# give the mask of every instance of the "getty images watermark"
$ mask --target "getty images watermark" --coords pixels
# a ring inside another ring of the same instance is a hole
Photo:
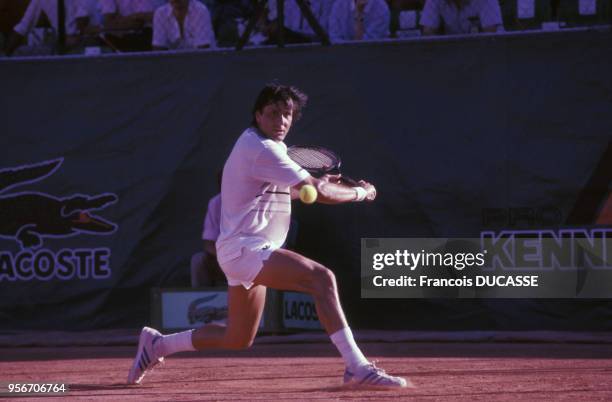
[[[361,239],[361,281],[362,297],[367,298],[574,298],[612,298],[612,229],[580,229],[483,232],[479,238],[376,238]]]

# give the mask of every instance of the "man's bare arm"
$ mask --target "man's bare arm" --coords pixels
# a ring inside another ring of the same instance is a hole
[[[299,191],[303,185],[309,184],[314,186],[318,191],[317,202],[324,204],[336,204],[359,201],[359,191],[352,187],[337,181],[338,176],[325,176],[320,179],[310,176],[292,188],[292,197],[298,198]],[[365,201],[373,201],[376,197],[376,190],[373,185],[364,181],[360,181],[359,183],[366,193]]]

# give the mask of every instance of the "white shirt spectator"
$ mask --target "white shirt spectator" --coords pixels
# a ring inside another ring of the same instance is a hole
[[[57,31],[59,26],[58,23],[58,12],[57,14],[58,5],[57,0],[32,0],[25,12],[20,22],[14,27],[14,31],[23,36],[27,36],[36,25],[42,13],[45,13],[52,27]],[[92,17],[95,13],[95,0],[65,0],[65,30],[67,35],[74,35],[78,34],[77,30],[76,19],[83,17]]]
[[[210,15],[208,10],[205,5],[196,0],[190,0],[187,13],[185,17],[182,38],[178,21],[174,15],[172,6],[167,4],[157,9],[154,16],[153,31],[153,46],[171,49],[179,49],[196,48],[207,45],[211,47],[215,47],[215,38]]]
[[[355,21],[357,13],[354,0],[336,0],[332,9],[329,22],[329,29],[330,39],[335,42],[355,39]],[[381,39],[389,36],[390,12],[385,0],[368,0],[364,10],[364,34],[362,39],[366,40]]]
[[[305,16],[302,13],[296,1],[297,0],[285,0],[284,7],[284,26],[292,31],[307,35],[314,35],[315,33]],[[330,0],[306,0],[306,4],[309,5],[313,15],[323,29],[327,32],[330,13],[334,2]],[[277,0],[268,0],[268,20],[274,20],[277,18]]]
[[[99,0],[98,7],[101,14],[118,14],[122,16],[128,16],[132,14],[154,12],[156,8],[165,3],[165,1],[157,0]]]
[[[500,7],[497,0],[462,0],[463,6],[459,9],[453,1],[449,0],[427,0],[421,15],[420,25],[437,30],[443,22],[445,34],[466,34],[471,32],[472,26],[471,18],[480,20],[480,27],[485,28],[485,27],[502,26],[502,21]]]
[[[210,199],[208,205],[207,211],[203,225],[203,229],[202,238],[204,240],[216,241],[219,236],[220,232],[221,203],[221,194],[217,194],[217,195]]]
[[[216,244],[218,261],[222,267],[224,263],[236,258],[241,255],[242,248],[269,244],[274,249],[279,248],[285,241],[290,224],[291,204],[290,188],[308,177],[309,173],[298,165],[288,157],[286,144],[265,137],[252,127],[243,132],[237,141],[224,167],[221,197],[221,232]]]

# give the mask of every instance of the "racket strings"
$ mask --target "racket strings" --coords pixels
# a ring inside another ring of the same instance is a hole
[[[302,148],[298,149],[289,149],[289,156],[299,165],[307,169],[328,169],[334,167],[337,163],[337,159],[329,155],[318,150]]]

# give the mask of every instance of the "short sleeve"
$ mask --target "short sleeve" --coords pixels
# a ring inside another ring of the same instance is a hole
[[[437,5],[435,0],[426,0],[424,8],[421,14],[420,25],[431,28],[438,28],[440,25],[440,17],[439,12],[437,9]]]
[[[252,174],[254,178],[277,185],[290,187],[302,181],[310,176],[308,172],[302,168],[289,158],[285,150],[279,147],[267,147],[262,150],[256,158],[252,168]]]
[[[204,222],[202,237],[203,240],[207,240],[216,241],[220,234],[221,201],[221,197],[219,195],[214,197],[209,201],[207,211]]]

